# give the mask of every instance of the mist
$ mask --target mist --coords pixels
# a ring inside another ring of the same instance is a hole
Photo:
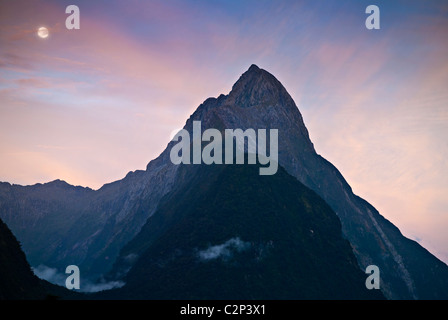
[[[40,265],[37,267],[32,267],[32,270],[36,276],[53,284],[65,287],[65,282],[69,274],[61,273],[58,269],[49,267],[45,265]],[[80,287],[79,292],[91,293],[96,292],[113,289],[122,287],[125,283],[121,281],[98,282],[98,283],[93,282],[87,279],[83,279],[81,273],[80,282]]]

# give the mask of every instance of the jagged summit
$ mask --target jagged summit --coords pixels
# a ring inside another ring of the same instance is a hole
[[[192,127],[192,120],[201,121],[203,128],[215,128],[221,130],[225,128],[240,128],[244,129],[251,128],[287,128],[290,133],[296,132],[301,141],[296,141],[296,147],[303,151],[306,150],[314,152],[314,147],[309,138],[309,135],[300,112],[294,101],[282,84],[277,78],[267,71],[258,67],[257,65],[253,64],[242,74],[232,87],[232,90],[226,95],[221,94],[216,98],[208,98],[200,105],[187,121],[183,128],[190,131]]]
[[[245,108],[257,106],[261,106],[281,104],[287,100],[292,100],[283,85],[271,74],[265,70],[260,68],[253,63],[248,70],[241,75],[237,82],[233,85],[232,90],[229,94],[225,104],[231,104]]]
[[[274,106],[287,108],[287,112],[297,113],[298,110],[292,98],[279,80],[269,72],[260,68],[256,65],[252,64],[247,71],[245,71],[233,85],[231,90],[228,95],[220,94],[217,98],[213,97],[207,98],[198,108],[192,116],[199,115],[213,108],[224,106],[233,107],[245,108]],[[300,119],[301,116],[299,111]]]
[[[253,64],[249,67],[248,71],[256,72],[261,70],[257,65]]]

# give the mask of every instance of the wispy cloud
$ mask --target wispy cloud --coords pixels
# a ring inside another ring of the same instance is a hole
[[[56,268],[51,268],[44,265],[40,265],[32,269],[36,276],[42,279],[50,282],[57,285],[65,287],[65,281],[69,275],[58,271]],[[81,278],[80,279],[80,287],[79,292],[84,292],[89,293],[96,292],[118,288],[122,287],[125,283],[121,281],[117,281],[103,282],[95,283],[89,280]]]
[[[251,247],[251,243],[242,241],[239,237],[235,237],[237,238],[232,238],[221,244],[208,247],[209,248],[199,251],[198,252],[198,256],[201,260],[206,261],[218,259],[222,259],[226,260],[231,258],[235,252],[241,252],[246,250]]]

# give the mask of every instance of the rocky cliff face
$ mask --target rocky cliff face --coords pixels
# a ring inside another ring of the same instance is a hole
[[[448,298],[448,267],[415,242],[404,237],[397,228],[378,213],[370,204],[353,194],[352,190],[340,173],[332,164],[316,153],[299,110],[286,90],[276,78],[266,71],[252,65],[235,84],[229,94],[207,99],[188,119],[184,128],[191,132],[194,119],[201,121],[203,130],[208,128],[225,129],[279,129],[279,163],[290,174],[322,197],[332,208],[341,220],[344,237],[349,240],[361,269],[365,270],[367,265],[374,264],[380,268],[382,292],[389,298],[402,299]],[[179,167],[172,164],[168,155],[175,142],[170,142],[164,152],[157,158],[149,163],[145,171],[131,172],[122,180],[105,185],[97,191],[79,189],[57,183],[24,187],[0,184],[0,215],[18,236],[32,264],[46,264],[53,267],[77,264],[93,277],[108,272],[124,245],[134,238],[151,215],[155,212],[161,199],[178,184],[187,183],[190,177],[177,171]]]

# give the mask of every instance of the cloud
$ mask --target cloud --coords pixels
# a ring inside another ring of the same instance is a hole
[[[37,88],[48,88],[52,86],[46,81],[42,79],[30,78],[24,78],[16,81],[19,85],[25,86],[29,86]]]
[[[204,261],[214,260],[220,258],[225,259],[229,259],[236,252],[241,252],[247,250],[251,247],[251,243],[242,241],[239,237],[235,237],[237,238],[232,238],[228,240],[222,244],[208,247],[207,249],[199,251],[198,254],[199,258]]]
[[[52,268],[44,265],[40,265],[37,267],[33,267],[32,269],[35,275],[40,278],[44,280],[48,281],[54,284],[65,287],[65,282],[68,276],[67,274],[60,272],[55,268]],[[125,283],[121,281],[115,281],[103,282],[95,283],[89,280],[85,279],[84,280],[81,275],[80,282],[80,292],[91,293],[96,292],[118,288],[123,287]]]
[[[133,253],[132,253],[128,254],[128,255],[124,257],[125,262],[129,264],[129,265],[133,265],[137,260],[138,259],[138,255]]]
[[[64,274],[59,272],[56,268],[51,268],[44,265],[40,265],[37,267],[33,267],[32,269],[35,275],[40,278],[44,280],[48,281],[54,284],[62,286],[65,286],[65,281],[67,277],[68,276]]]
[[[80,291],[83,292],[90,293],[119,288],[124,287],[125,283],[121,281],[113,281],[101,283],[92,283],[88,281],[84,281],[84,283],[81,282],[81,286]]]

